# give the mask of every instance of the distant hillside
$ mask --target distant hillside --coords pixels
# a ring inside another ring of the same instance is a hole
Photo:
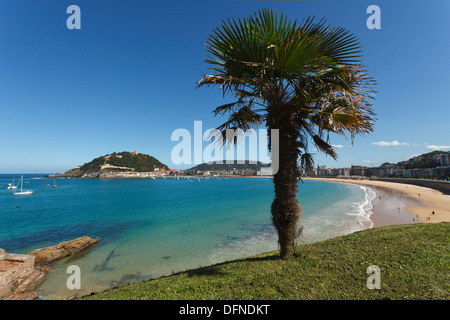
[[[85,173],[90,173],[104,171],[123,171],[124,169],[113,168],[116,167],[120,167],[134,169],[135,172],[145,172],[152,171],[156,168],[165,169],[169,169],[169,167],[161,162],[155,158],[146,154],[125,152],[118,153],[114,153],[97,158],[88,163],[84,164],[79,169]],[[110,169],[104,166],[109,164],[112,168]]]
[[[74,168],[59,176],[68,177],[81,177],[84,175],[89,175],[101,172],[118,172],[123,171],[146,172],[152,171],[156,168],[168,170],[168,166],[162,163],[157,159],[149,155],[138,153],[122,152],[118,153],[114,152],[114,153],[106,155],[96,158],[89,162],[79,167]]]
[[[249,164],[247,160],[245,164],[237,164],[236,161],[232,164],[227,164],[226,165],[225,160],[223,164],[219,164],[213,163],[214,164],[203,163],[196,166],[187,170],[209,171],[221,171],[244,170],[253,170],[257,171],[261,169],[259,168],[266,167],[270,167],[270,164],[263,163],[258,161],[256,164]]]
[[[437,150],[439,151],[434,151],[410,158],[408,161],[402,161],[397,164],[403,169],[417,169],[417,168],[421,169],[432,168],[436,167],[440,165],[440,156],[443,155],[449,154],[450,153],[445,151],[441,151]]]

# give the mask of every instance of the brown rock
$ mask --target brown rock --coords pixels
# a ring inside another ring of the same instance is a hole
[[[0,259],[0,299],[3,299],[13,293],[19,288],[23,285],[27,285],[26,282],[31,276],[34,276],[34,256],[27,255],[13,254],[8,254],[2,248]],[[31,281],[27,283],[31,285]]]
[[[32,291],[30,292],[20,293],[12,295],[9,297],[4,300],[38,300],[39,298],[39,294],[36,292]]]
[[[44,248],[33,250],[27,254],[35,256],[35,265],[46,265],[63,258],[77,254],[83,251],[90,246],[98,241],[98,239],[94,239],[87,236],[85,236],[76,239],[60,243],[56,245]]]

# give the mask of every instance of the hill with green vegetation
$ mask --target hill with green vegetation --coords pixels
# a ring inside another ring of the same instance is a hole
[[[92,175],[101,172],[118,172],[123,171],[146,172],[152,171],[156,168],[168,170],[170,168],[157,159],[149,155],[139,153],[123,152],[118,153],[114,152],[114,153],[98,157],[87,163],[86,163],[79,167],[74,168],[59,176],[68,177],[81,177],[85,175]],[[49,175],[48,177],[53,177],[53,175]]]
[[[449,154],[449,152],[442,151],[436,150],[438,151],[433,151],[428,153],[422,154],[409,159],[408,161],[402,161],[397,164],[403,169],[422,169],[433,168],[439,166],[439,164],[436,160],[436,156],[437,157],[442,154]]]
[[[246,300],[250,299],[267,300],[301,300],[305,299],[324,300],[338,299],[363,300],[393,299],[397,300],[426,299],[450,300],[449,257],[450,223],[416,224],[391,226],[366,230],[319,242],[297,246],[295,256],[280,260],[277,251],[248,258],[183,272],[158,279],[134,283],[121,287],[83,297],[83,299],[99,300],[103,299],[108,300],[118,299],[123,300]],[[367,270],[372,264],[380,268],[380,289],[368,289],[367,282],[370,275]]]
[[[106,163],[113,167],[121,167],[133,169],[136,172],[145,172],[154,171],[155,168],[158,168],[168,170],[169,168],[168,166],[162,163],[157,159],[151,156],[145,154],[137,153],[124,152],[118,153],[114,152],[114,153],[97,158],[81,166],[80,170],[85,173],[91,173],[98,172],[106,168],[101,169]],[[122,170],[116,168],[108,169],[107,167],[106,171],[116,170]]]
[[[187,170],[210,171],[237,171],[248,170],[257,171],[261,169],[263,167],[270,167],[270,164],[263,163],[259,161],[258,160],[255,164],[247,162],[246,160],[244,164],[239,164],[235,160],[233,164],[226,164],[225,160],[223,164],[219,164],[213,163],[212,164],[204,163],[198,165]]]

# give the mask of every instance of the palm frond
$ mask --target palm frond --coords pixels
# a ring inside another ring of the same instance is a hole
[[[231,94],[237,101],[217,107],[213,112],[215,116],[229,114],[229,119],[217,128],[222,131],[233,128],[249,129],[267,123],[274,114],[285,112],[286,107],[295,111],[296,140],[299,148],[307,152],[309,138],[319,150],[335,158],[337,154],[331,145],[322,138],[323,133],[350,134],[353,142],[355,134],[363,135],[372,132],[375,119],[371,101],[374,95],[373,87],[375,83],[360,63],[361,53],[361,45],[357,37],[344,28],[331,28],[324,19],[320,20],[310,17],[298,23],[271,9],[263,9],[246,18],[228,19],[221,22],[219,26],[213,29],[206,42],[207,55],[205,61],[213,73],[204,76],[198,83],[198,87],[214,85],[219,85],[224,96]],[[253,109],[254,105],[260,106],[259,110]]]
[[[318,149],[319,150],[323,152],[327,155],[331,156],[332,158],[336,160],[337,158],[337,154],[332,146],[321,138],[319,135],[313,135],[312,138],[314,143]]]
[[[313,154],[311,153],[303,153],[300,158],[300,166],[308,170],[314,168],[314,161]]]

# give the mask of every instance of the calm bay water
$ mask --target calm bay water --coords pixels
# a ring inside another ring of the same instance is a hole
[[[273,184],[270,178],[217,178],[201,179],[199,183],[194,179],[117,179],[111,180],[43,179],[41,175],[24,175],[24,189],[34,190],[34,194],[26,196],[14,196],[6,186],[13,180],[13,175],[0,175],[0,247],[11,253],[26,253],[36,248],[40,248],[86,235],[100,239],[99,243],[83,256],[58,263],[54,271],[48,274],[40,288],[43,299],[66,298],[77,293],[66,288],[67,266],[75,264],[81,268],[82,293],[102,290],[133,281],[158,277],[179,271],[195,268],[277,249],[277,236],[271,222],[270,207],[273,197]],[[304,211],[300,223],[305,228],[299,242],[314,242],[372,227],[369,217],[370,200],[376,195],[371,190],[361,186],[315,181],[299,182],[299,200]],[[16,184],[21,176],[15,175]],[[58,188],[52,187],[55,181]]]

